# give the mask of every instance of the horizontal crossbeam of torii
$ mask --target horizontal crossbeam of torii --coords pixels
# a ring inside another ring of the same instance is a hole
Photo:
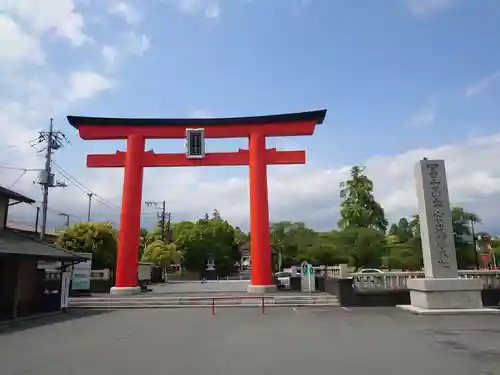
[[[187,159],[185,153],[171,154],[157,154],[152,151],[145,151],[141,156],[141,163],[142,167],[178,167],[201,166],[240,166],[249,165],[249,150],[245,150],[239,149],[238,152],[207,153],[203,159]],[[275,149],[267,149],[265,153],[265,163],[268,165],[305,164],[305,151],[278,151]],[[100,154],[88,155],[87,160],[87,166],[94,168],[117,167],[125,167],[126,152],[118,151],[114,154]]]
[[[326,110],[266,116],[226,118],[180,119],[150,119],[90,117],[68,116],[69,123],[78,129],[81,138],[85,140],[98,140],[127,139],[126,152],[118,151],[113,154],[87,155],[87,166],[96,168],[117,167],[125,167],[124,178],[115,287],[111,291],[115,293],[131,293],[137,291],[138,251],[139,247],[143,173],[144,167],[228,166],[249,165],[251,250],[252,268],[252,279],[248,291],[261,293],[275,288],[272,281],[272,268],[269,235],[269,224],[267,178],[267,165],[292,164],[302,164],[306,162],[305,151],[280,151],[266,148],[266,137],[297,136],[313,135],[316,124],[322,124],[326,115]],[[203,129],[204,138],[233,138],[244,137],[249,139],[249,149],[235,152],[206,153],[201,158],[191,159],[185,154],[159,154],[145,150],[146,139],[185,139],[188,129]]]

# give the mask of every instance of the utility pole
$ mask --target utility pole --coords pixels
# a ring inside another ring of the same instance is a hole
[[[35,230],[35,233],[38,233],[39,220],[40,208],[38,205],[36,208],[37,212],[36,213]]]
[[[164,199],[162,202],[158,202],[150,201],[145,202],[146,205],[152,207],[158,208],[159,205],[162,205],[162,211],[160,215],[159,213],[156,217],[160,219],[161,227],[161,235],[162,241],[166,242],[165,241],[165,230],[166,206],[166,202]]]
[[[171,214],[169,211],[167,214],[166,212],[167,218],[166,231],[167,239],[167,243],[169,243],[173,242],[172,234],[171,229]]]
[[[66,219],[66,224],[65,222],[66,228],[69,228],[70,220],[70,215],[65,213],[61,213],[57,214],[60,216],[64,216]]]
[[[66,184],[61,182],[55,182],[54,177],[55,177],[51,169],[52,157],[52,153],[62,147],[63,139],[66,139],[63,133],[58,131],[54,131],[52,118],[50,118],[49,132],[39,132],[39,135],[36,141],[32,145],[46,143],[46,149],[40,151],[45,151],[45,167],[40,173],[38,182],[42,188],[42,215],[40,235],[40,239],[44,241],[47,227],[47,216],[48,204],[49,188],[56,187],[66,187]]]
[[[87,221],[90,222],[91,220],[91,209],[92,199],[93,193],[87,193],[89,199],[88,206],[88,217]]]
[[[165,199],[162,203],[161,223],[162,229],[162,241],[165,242],[165,218],[166,204]]]

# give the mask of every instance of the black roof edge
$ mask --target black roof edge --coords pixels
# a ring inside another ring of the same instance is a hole
[[[9,198],[10,199],[16,200],[20,202],[31,204],[36,202],[36,201],[28,197],[16,192],[6,188],[2,186],[0,186],[0,196],[5,196]]]
[[[67,120],[72,126],[76,128],[80,125],[113,126],[195,126],[235,125],[241,124],[249,125],[271,123],[284,123],[308,121],[316,120],[316,124],[322,124],[325,118],[327,111],[326,109],[312,111],[295,113],[269,115],[265,116],[241,117],[211,118],[118,118],[96,117],[72,116],[67,116]]]

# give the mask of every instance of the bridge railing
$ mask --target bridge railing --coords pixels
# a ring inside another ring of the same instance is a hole
[[[394,272],[372,273],[354,273],[349,276],[353,276],[353,284],[356,289],[363,290],[402,290],[407,289],[407,280],[414,278],[424,278],[424,272],[420,271],[415,272]],[[496,270],[459,270],[459,278],[480,278],[483,282],[483,289],[500,288],[500,271]]]

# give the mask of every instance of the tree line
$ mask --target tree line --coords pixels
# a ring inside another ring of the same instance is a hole
[[[351,170],[350,179],[341,184],[340,218],[335,229],[324,232],[315,231],[301,222],[282,221],[270,224],[270,242],[275,271],[297,264],[305,260],[317,265],[347,263],[356,269],[363,268],[379,268],[411,270],[420,270],[423,266],[419,219],[418,215],[400,218],[397,222],[389,224],[383,208],[375,199],[373,182],[367,177],[363,166],[355,165]],[[140,259],[164,267],[174,264],[182,264],[182,269],[199,273],[204,271],[208,259],[214,259],[219,276],[230,275],[238,269],[241,256],[241,249],[250,242],[251,235],[232,225],[215,209],[211,215],[205,214],[200,220],[172,223],[167,234],[159,221],[153,230],[142,229],[138,251]],[[58,235],[57,244],[61,247],[73,251],[93,253],[93,268],[115,268],[116,260],[118,230],[109,223],[88,222],[75,224]],[[477,258],[471,241],[473,225],[481,223],[481,219],[475,214],[453,206],[452,213],[454,237],[459,267],[463,269],[475,267]],[[500,241],[492,239],[491,245],[500,260]]]

